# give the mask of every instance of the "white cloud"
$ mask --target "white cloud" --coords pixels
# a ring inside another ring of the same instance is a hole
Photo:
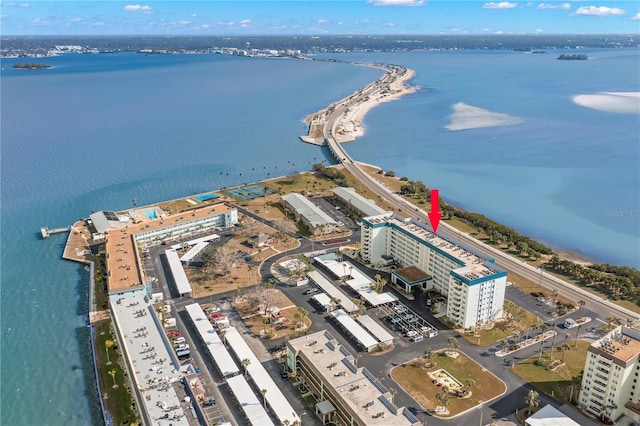
[[[71,21],[72,22],[79,22],[83,21],[83,18],[79,17],[74,17],[76,18],[72,18]]]
[[[640,20],[640,13],[638,13],[631,18],[633,20]]]
[[[272,29],[277,30],[287,29],[286,28],[288,27],[285,25],[275,25],[277,26],[272,26]]]
[[[202,24],[200,27],[200,28],[205,29],[211,28],[211,25],[209,24]]]
[[[482,8],[489,9],[511,9],[517,7],[518,3],[514,3],[505,1],[501,2],[492,2],[483,4]]]
[[[409,6],[407,7],[420,6],[427,3],[423,0],[368,0],[367,2],[376,6]]]
[[[534,31],[539,34],[544,32],[543,31],[543,30],[539,28]]]
[[[99,27],[105,26],[105,23],[100,21],[96,21],[98,22],[94,22],[89,25]]]
[[[317,22],[319,24],[328,24],[329,22],[328,20],[324,19],[318,19]]]
[[[396,24],[393,22],[383,22],[379,24],[380,26],[387,27],[395,27]]]
[[[495,31],[494,34],[499,35],[505,34],[502,32],[504,31],[499,30],[497,31]]]
[[[611,8],[604,6],[585,6],[577,9],[574,15],[598,16],[621,15],[625,14],[625,11],[619,8]]]
[[[238,22],[242,25],[250,24],[251,22],[251,20],[249,19],[244,19]]]
[[[487,27],[485,27],[484,29],[483,27],[483,32],[491,32],[491,29]]]
[[[135,12],[143,12],[148,13],[152,11],[152,7],[145,5],[134,4],[136,5],[126,5],[123,9],[124,11]]]
[[[542,3],[538,5],[538,9],[543,10],[543,9],[558,10],[566,10],[571,8],[571,6],[569,3],[555,4],[550,4]]]

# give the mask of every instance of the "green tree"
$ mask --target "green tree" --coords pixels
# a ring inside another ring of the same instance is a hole
[[[116,369],[111,369],[113,370],[109,370],[108,373],[112,378],[114,383],[113,386],[114,390],[116,388],[118,388],[118,386],[115,380],[116,375],[117,373]]]
[[[245,358],[241,360],[241,365],[244,369],[244,375],[246,376],[248,372],[247,369],[247,367],[251,364],[251,360],[247,358]]]
[[[107,357],[107,361],[106,365],[111,365],[112,363],[109,358],[109,349],[113,347],[115,344],[114,340],[108,339],[104,341],[106,352]]]
[[[540,401],[539,398],[539,393],[534,390],[530,390],[525,398],[525,401],[528,405],[528,412],[530,415],[534,408],[538,406]]]
[[[538,363],[541,361],[543,348],[544,343],[545,339],[544,338],[544,334],[549,328],[546,324],[542,324],[540,327],[541,331],[540,338],[540,349],[539,354]]]

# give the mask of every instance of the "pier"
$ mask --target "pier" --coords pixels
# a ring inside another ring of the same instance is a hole
[[[53,234],[67,232],[71,231],[72,227],[68,226],[69,227],[65,227],[49,229],[48,227],[41,227],[40,230],[42,238],[42,239],[46,239],[47,238],[51,235]]]

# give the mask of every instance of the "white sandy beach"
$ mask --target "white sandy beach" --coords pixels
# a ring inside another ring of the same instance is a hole
[[[453,105],[454,113],[450,116],[451,120],[450,124],[446,125],[445,128],[453,131],[489,127],[511,125],[518,124],[524,121],[520,118],[506,114],[493,112],[480,108],[468,105],[463,102],[459,102]]]
[[[622,113],[640,114],[640,92],[601,92],[595,94],[577,95],[572,98],[573,102],[581,106],[607,112]]]
[[[360,100],[349,108],[336,122],[335,132],[334,136],[339,143],[352,141],[364,134],[364,128],[362,122],[365,115],[374,107],[383,103],[398,99],[404,95],[415,92],[418,88],[406,86],[405,83],[415,76],[415,71],[407,68],[403,75],[395,78],[389,83],[381,83],[380,80],[372,83],[366,87],[347,97],[316,113],[310,115],[305,118],[306,123],[318,122],[324,123],[328,109],[348,101],[351,97],[355,96],[359,93],[369,93],[366,100]],[[387,68],[368,64],[363,65],[388,70]]]

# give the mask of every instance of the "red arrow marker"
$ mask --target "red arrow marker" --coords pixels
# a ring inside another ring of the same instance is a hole
[[[439,191],[436,189],[431,189],[431,212],[427,213],[434,233],[436,233],[442,215],[439,211],[439,201],[438,199],[439,195]]]

